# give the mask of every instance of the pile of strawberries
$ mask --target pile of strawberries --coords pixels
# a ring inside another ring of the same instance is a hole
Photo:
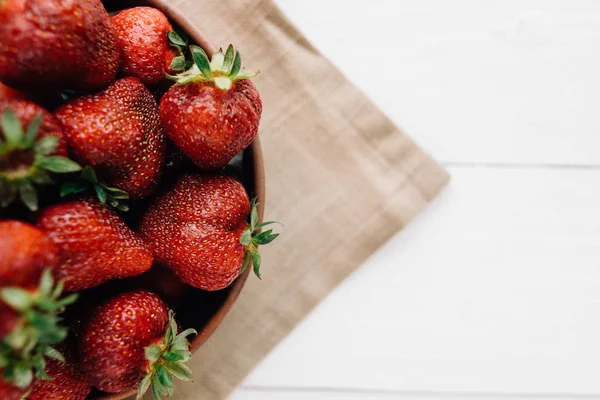
[[[155,289],[165,280],[207,291],[225,289],[251,264],[258,276],[261,260],[257,246],[272,242],[278,234],[260,229],[273,222],[259,223],[256,198],[251,200],[242,184],[226,173],[226,166],[256,138],[262,110],[260,95],[249,79],[257,74],[242,68],[240,54],[231,46],[208,57],[203,49],[190,43],[183,33],[175,31],[164,14],[150,7],[136,7],[109,15],[100,0],[1,0],[0,13],[0,400],[41,399],[84,400],[93,390],[114,393],[137,389],[140,396],[151,389],[156,399],[173,394],[174,378],[190,380],[191,372],[185,363],[190,357],[188,337],[197,333],[194,329],[179,330],[168,294]]]

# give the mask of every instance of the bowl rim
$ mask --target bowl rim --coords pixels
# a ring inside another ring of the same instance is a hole
[[[191,41],[204,49],[209,55],[215,53],[217,49],[196,25],[191,22],[178,8],[163,0],[144,0],[136,2],[158,9],[164,13],[168,19],[181,29],[190,37]],[[230,311],[238,297],[249,275],[251,268],[247,268],[233,283],[230,287],[226,299],[218,310],[210,319],[196,337],[191,340],[190,350],[194,353],[208,340],[221,324],[225,317]],[[250,154],[252,162],[253,187],[254,195],[259,199],[258,208],[259,220],[263,221],[266,189],[265,184],[265,174],[263,153],[258,134],[247,150]],[[95,398],[106,400],[121,400],[137,394],[135,390],[113,394],[105,393]]]

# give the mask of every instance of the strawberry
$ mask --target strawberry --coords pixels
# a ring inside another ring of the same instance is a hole
[[[77,98],[59,108],[54,114],[61,124],[75,158],[83,164],[93,166],[100,180],[126,192],[134,199],[145,197],[158,185],[165,159],[166,139],[161,126],[156,102],[148,89],[136,78],[129,77],[115,81],[103,92]]]
[[[226,176],[207,176],[187,174],[179,179],[172,189],[156,198],[142,218],[139,230],[141,236],[149,245],[157,261],[171,269],[181,280],[190,285],[208,291],[220,290],[228,286],[242,271],[252,258],[255,273],[260,277],[259,271],[261,259],[256,246],[269,243],[279,235],[269,230],[259,234],[257,230],[273,222],[259,224],[255,199],[251,203],[244,188],[238,181]],[[245,222],[250,213],[250,223]]]
[[[0,377],[0,399],[5,400],[21,400],[30,390],[29,386],[24,388],[20,388],[12,383],[6,381]]]
[[[177,334],[178,329],[173,314],[156,294],[142,289],[121,294],[108,300],[93,311],[89,320],[84,323],[80,330],[78,337],[82,366],[88,380],[92,385],[105,392],[118,393],[129,389],[138,388],[139,397],[151,386],[156,398],[173,393],[173,377],[185,380],[191,380],[191,371],[183,364],[192,356],[188,350],[189,344],[186,337],[197,332],[193,328]]]
[[[60,320],[58,316],[66,306],[75,302],[76,294],[61,298],[62,283],[56,285],[49,268],[55,268],[59,261],[58,253],[54,244],[37,228],[19,221],[1,221],[0,226],[0,251],[3,257],[0,263],[0,344],[0,360],[2,360],[2,380],[23,389],[29,386],[33,379],[33,369],[40,378],[44,376],[44,357],[61,358],[60,354],[50,346],[63,342],[67,333],[66,329],[59,324]]]
[[[24,204],[32,210],[36,210],[38,206],[38,197],[33,184],[53,184],[49,173],[67,173],[82,169],[79,165],[67,158],[67,143],[60,126],[50,113],[39,106],[26,100],[0,100],[0,206],[5,207],[12,203],[18,196]]]
[[[65,362],[53,359],[48,360],[46,367],[46,372],[49,379],[37,379],[34,383],[31,393],[27,397],[28,400],[84,400],[91,391],[91,386],[87,381],[79,365],[75,363],[74,357],[69,350],[64,345],[60,349],[65,357]]]
[[[121,51],[121,69],[124,75],[136,77],[148,85],[154,85],[164,80],[164,71],[175,72],[169,68],[178,54],[177,48],[170,46],[167,35],[176,35],[166,16],[159,10],[149,7],[134,7],[122,11],[112,18],[112,23],[115,29]]]
[[[187,154],[198,167],[205,169],[214,169],[225,166],[235,155],[247,147],[254,139],[257,134],[262,110],[262,105],[258,91],[249,79],[258,73],[242,69],[240,54],[230,45],[224,55],[222,50],[213,55],[211,63],[203,50],[196,46],[189,46],[195,63],[188,71],[176,76],[168,75],[175,83],[160,100],[160,114],[165,132],[183,152]]]
[[[90,90],[106,87],[115,77],[119,64],[119,54],[115,33],[111,25],[109,16],[100,0],[63,0],[59,1],[39,0],[3,0],[0,5],[0,80],[14,88],[26,90],[57,89]]]
[[[43,269],[56,267],[59,261],[58,250],[42,231],[35,227],[24,222],[7,220],[9,221],[0,221],[0,255],[0,287],[11,286],[29,287],[37,284]]]
[[[36,224],[59,249],[62,263],[53,271],[59,279],[64,279],[64,286],[66,291],[76,291],[100,285],[112,279],[120,279],[141,274],[150,268],[153,260],[150,252],[144,243],[124,222],[116,213],[94,200],[80,200],[53,205],[43,210]]]

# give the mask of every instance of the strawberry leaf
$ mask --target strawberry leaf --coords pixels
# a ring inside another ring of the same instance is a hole
[[[151,345],[145,348],[145,355],[149,362],[155,362],[159,360],[161,356],[162,351],[160,347],[155,345]]]
[[[213,76],[211,69],[210,62],[204,50],[198,46],[192,45],[190,47],[190,51],[192,55],[195,64],[204,76],[207,79],[211,79]]]
[[[54,280],[51,273],[49,269],[47,269],[43,271],[38,288],[38,292],[40,296],[45,297],[49,297],[53,288],[54,284]]]
[[[61,185],[60,192],[60,196],[65,197],[69,195],[80,193],[86,191],[88,187],[87,183],[80,181],[69,181],[65,182]]]
[[[156,369],[156,373],[159,379],[160,383],[166,387],[170,387],[170,386],[174,385],[174,381],[170,373],[166,370],[164,366],[160,365],[158,365]]]
[[[64,357],[59,351],[54,348],[50,346],[49,346],[44,350],[43,354],[48,357],[54,359],[63,363],[65,362],[65,358]]]
[[[146,393],[150,386],[152,378],[152,374],[147,374],[141,382],[139,386],[136,398],[136,400],[140,400],[145,393]]]
[[[97,184],[94,184],[93,187],[101,204],[106,204],[107,198],[107,194],[106,192],[101,185]]]
[[[67,158],[58,156],[39,156],[36,161],[36,167],[47,170],[51,172],[58,173],[64,173],[75,172],[81,170],[81,166],[77,163]]]
[[[169,67],[169,70],[174,71],[184,71],[186,67],[186,63],[185,56],[181,55],[174,58]]]
[[[31,181],[37,184],[42,185],[49,185],[54,183],[49,173],[46,171],[40,169],[36,169],[30,176]]]
[[[250,229],[246,229],[242,234],[240,238],[240,243],[244,246],[249,246],[252,241],[252,232]]]
[[[38,198],[37,193],[31,182],[27,180],[23,180],[19,182],[19,196],[22,202],[32,211],[36,211],[38,208]]]
[[[235,51],[235,54],[230,73],[229,72],[228,77],[233,78],[237,76],[241,69],[242,62],[240,53],[237,51]]]
[[[58,144],[58,138],[51,136],[47,136],[37,141],[34,145],[34,151],[41,155],[48,155],[55,151]]]
[[[21,388],[25,388],[29,386],[33,379],[33,373],[31,369],[26,364],[22,362],[23,363],[18,363],[15,367],[13,371],[14,377],[14,383],[17,387]]]
[[[7,287],[0,290],[0,298],[11,307],[16,310],[22,311],[28,309],[33,303],[33,299],[31,294],[27,291],[23,289],[15,287]]]
[[[34,143],[40,128],[42,119],[42,113],[38,112],[31,121],[28,126],[26,130],[24,144],[24,148],[30,148]]]
[[[17,187],[10,182],[5,179],[0,178],[0,207],[6,207],[12,203],[16,199],[17,195]]]
[[[177,47],[184,47],[184,49],[187,45],[186,41],[180,36],[180,34],[175,31],[171,31],[167,32],[167,38],[170,45]]]
[[[184,364],[180,362],[174,363],[166,363],[164,366],[170,373],[177,378],[184,381],[192,381],[193,377],[191,370]]]
[[[221,68],[222,72],[227,75],[229,75],[232,67],[236,52],[232,44],[229,44],[225,54],[223,64]]]
[[[24,135],[22,125],[16,114],[12,110],[9,106],[3,113],[0,118],[0,125],[1,127],[8,146],[12,148],[19,148],[24,140]]]
[[[261,257],[258,251],[256,250],[255,250],[250,252],[252,257],[253,267],[254,272],[256,276],[260,279],[262,279],[260,272],[261,261]]]
[[[240,269],[240,274],[242,274],[246,269],[249,264],[251,259],[251,255],[250,252],[247,251],[244,256],[244,258],[241,270]]]

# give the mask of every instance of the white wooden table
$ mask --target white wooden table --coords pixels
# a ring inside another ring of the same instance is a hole
[[[250,376],[231,399],[238,400],[463,399],[600,398],[600,0],[276,0],[309,39],[419,143],[448,168],[454,179],[448,189],[412,224],[389,243],[326,300]]]

